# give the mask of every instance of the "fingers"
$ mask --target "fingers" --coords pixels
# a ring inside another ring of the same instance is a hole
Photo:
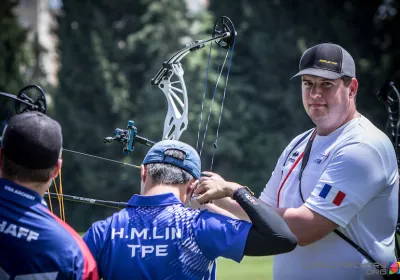
[[[203,171],[202,173],[201,171],[201,176],[199,180],[200,182],[201,183],[208,180],[223,181],[225,181],[221,176],[216,173],[208,171]]]
[[[206,184],[202,183],[201,183],[198,185],[197,186],[194,191],[193,194],[202,194],[208,190],[208,188]]]
[[[213,174],[209,174],[213,172],[204,171],[203,172],[202,171],[200,175],[204,177],[211,177],[212,175]]]
[[[196,196],[196,200],[200,205],[203,204],[207,203],[212,202],[213,193],[216,192],[213,190],[210,190],[206,191],[206,192],[202,194],[197,197]]]
[[[222,198],[226,196],[223,190],[220,186],[218,181],[213,180],[208,180],[203,182],[198,185],[194,192],[196,194],[196,198],[197,202],[201,204],[208,203],[212,202],[212,200]]]
[[[203,204],[207,203],[212,202],[211,196],[212,197],[215,191],[210,187],[213,187],[209,184],[210,182],[199,183],[194,191],[194,195],[195,199],[200,205]]]
[[[213,179],[210,177],[200,177],[199,182],[199,184],[201,184],[206,181],[211,180]]]
[[[215,173],[208,171],[203,171],[202,173],[201,171],[201,176],[210,177],[216,174],[217,173]]]

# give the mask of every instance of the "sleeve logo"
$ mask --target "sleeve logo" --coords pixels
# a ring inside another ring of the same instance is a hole
[[[228,223],[232,224],[233,228],[238,231],[241,224],[241,221],[239,220],[227,220]]]

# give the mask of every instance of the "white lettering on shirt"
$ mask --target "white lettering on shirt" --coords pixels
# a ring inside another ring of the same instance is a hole
[[[130,256],[133,257],[140,256],[138,257],[143,258],[149,255],[154,255],[157,257],[163,257],[168,255],[168,245],[161,244],[155,245],[151,245],[151,240],[171,240],[180,239],[182,236],[181,229],[173,227],[160,228],[154,227],[152,229],[148,228],[130,228],[130,235],[129,233],[129,229],[121,228],[111,228],[111,239],[118,239],[141,240],[137,242],[141,245],[135,244],[127,244],[127,246],[130,250]],[[144,242],[146,240],[149,242]]]
[[[30,242],[33,240],[37,240],[39,236],[39,233],[17,225],[9,223],[9,224],[5,221],[1,221],[0,224],[0,233],[7,235],[9,235],[19,239],[24,239],[28,242]]]

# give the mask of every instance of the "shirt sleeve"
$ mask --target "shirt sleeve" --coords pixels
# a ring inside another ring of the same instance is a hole
[[[367,203],[375,196],[387,186],[385,165],[380,155],[376,149],[369,144],[358,142],[353,142],[342,147],[337,150],[328,165],[312,192],[309,198],[305,201],[305,206],[331,220],[340,226],[345,227],[351,220],[363,207]]]
[[[231,259],[239,263],[243,259],[244,250],[248,234],[252,224],[246,221],[234,219],[219,214],[208,212],[210,211],[204,209],[193,223],[194,236],[199,247],[202,252],[208,259],[213,260],[219,257],[223,257]]]
[[[109,220],[107,219],[108,220],[99,221],[97,222],[92,224],[92,225],[84,235],[83,238],[88,247],[95,259],[98,264],[99,264],[101,249],[106,238],[109,226]]]

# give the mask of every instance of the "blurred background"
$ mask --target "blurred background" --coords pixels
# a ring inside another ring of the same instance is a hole
[[[23,87],[30,84],[40,85],[46,92],[48,103],[48,115],[59,121],[63,128],[64,148],[139,165],[149,147],[137,144],[134,152],[128,156],[123,155],[122,146],[117,143],[109,145],[103,144],[103,138],[111,135],[116,127],[125,128],[128,120],[134,120],[139,135],[155,141],[160,141],[167,109],[167,102],[159,88],[150,84],[150,80],[169,57],[190,42],[211,37],[215,22],[219,16],[228,16],[236,26],[237,35],[223,109],[217,150],[214,146],[225,78],[220,83],[211,112],[209,127],[202,154],[203,170],[210,170],[211,154],[215,153],[213,170],[227,179],[247,185],[259,195],[267,182],[281,152],[293,138],[313,125],[304,111],[301,101],[300,80],[289,80],[297,72],[300,56],[307,48],[322,42],[336,43],[348,50],[356,62],[359,87],[357,103],[359,111],[383,130],[388,116],[384,106],[375,96],[383,84],[400,66],[400,1],[388,0],[269,0],[113,0],[63,0],[1,0],[0,16],[0,91],[15,94]],[[138,169],[65,152],[62,173],[63,190],[65,194],[117,201],[126,201],[140,190],[140,174]],[[209,50],[208,46],[187,56],[182,60],[189,99],[189,126],[180,139],[196,146]],[[65,201],[65,219],[78,231],[85,232],[92,222],[112,215],[114,209]],[[203,111],[203,125],[208,112],[218,71],[218,49],[214,46],[205,103]],[[12,100],[0,96],[0,119],[6,119],[14,105]],[[265,268],[260,276],[270,275],[270,269]]]

